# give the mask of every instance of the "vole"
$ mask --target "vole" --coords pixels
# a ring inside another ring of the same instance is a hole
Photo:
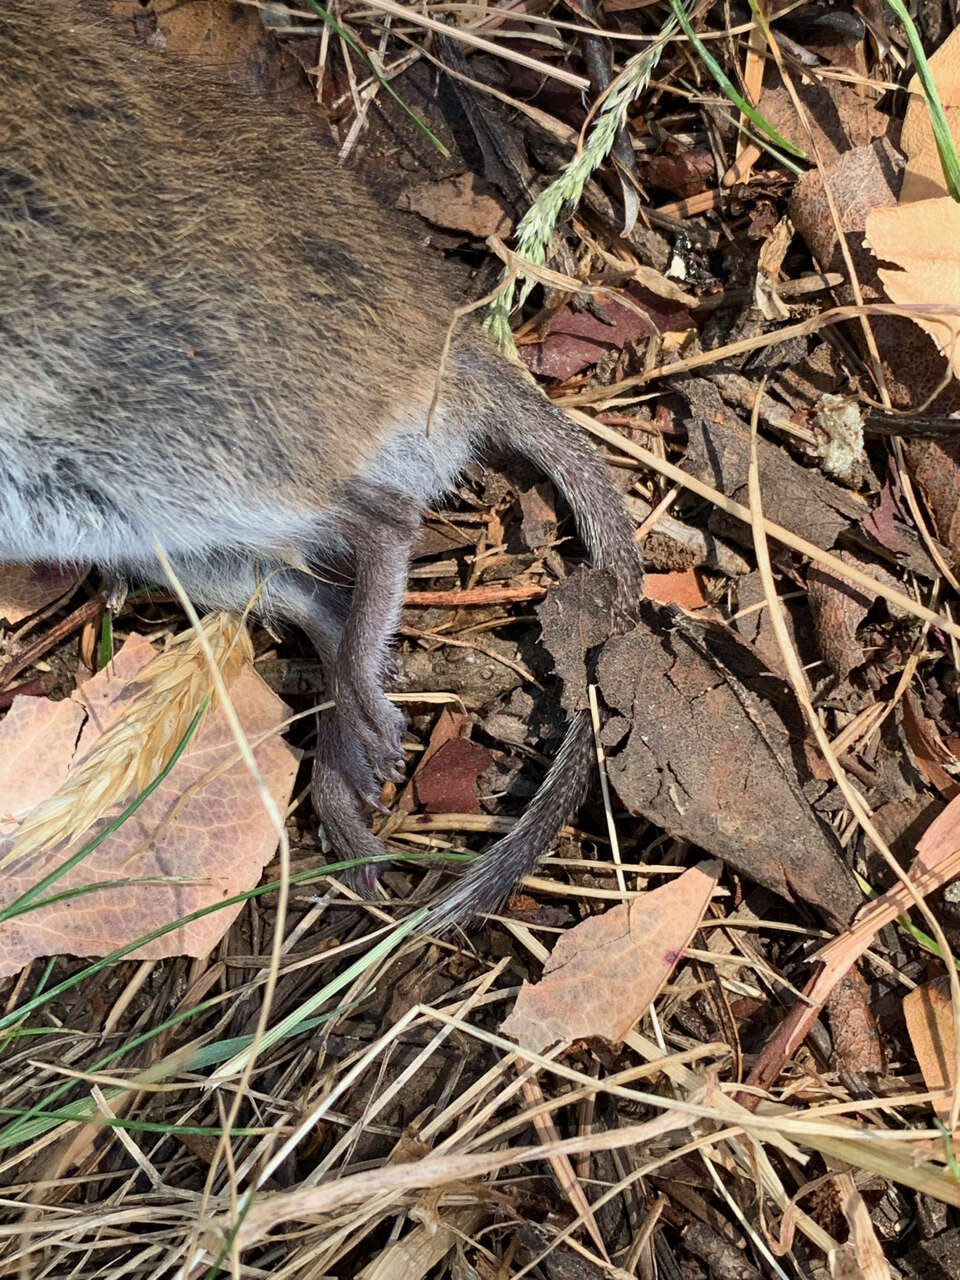
[[[337,709],[322,719],[312,785],[316,812],[338,856],[383,859],[386,851],[368,828],[368,812],[401,759],[401,716],[383,692],[384,676],[422,511],[452,489],[466,463],[490,453],[523,455],[545,472],[568,502],[594,563],[616,573],[625,617],[642,592],[641,561],[624,504],[599,454],[521,369],[496,350],[475,320],[457,326],[428,432],[427,419],[458,297],[450,277],[396,217],[382,208],[303,117],[221,82],[209,69],[130,45],[75,0],[2,0],[0,21],[0,560],[88,562],[127,577],[157,579],[156,542],[166,550],[186,591],[201,605],[243,610],[261,586],[260,612],[305,631],[324,666]],[[593,755],[590,719],[581,711],[526,813],[434,906],[430,922],[437,927],[496,907],[549,846],[585,794]]]

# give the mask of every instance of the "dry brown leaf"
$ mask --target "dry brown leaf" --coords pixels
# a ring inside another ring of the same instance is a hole
[[[4,563],[0,567],[0,617],[13,625],[37,612],[63,595],[79,580],[75,569],[67,569],[59,566],[39,564],[28,565]]]
[[[914,75],[908,87],[910,98],[901,135],[901,146],[908,159],[897,207],[875,208],[866,220],[866,241],[877,257],[895,263],[901,270],[880,269],[879,275],[890,299],[897,304],[942,304],[957,308],[956,314],[937,318],[912,317],[934,340],[939,350],[950,358],[955,376],[960,375],[960,351],[957,346],[960,306],[960,206],[948,196],[927,106],[918,77]],[[955,30],[929,58],[929,66],[939,93],[954,143],[960,146],[960,29]]]
[[[1,868],[17,857],[28,857],[36,851],[77,840],[113,806],[144,789],[165,767],[213,687],[201,638],[191,629],[174,638],[132,678],[124,693],[99,711],[95,704],[103,689],[91,680],[73,695],[87,706],[90,717],[63,785],[25,815],[12,846],[0,859]],[[219,612],[205,616],[199,628],[215,658],[226,688],[252,660],[252,646],[244,621],[233,613]],[[114,661],[111,672],[116,678],[123,668]]]
[[[828,1003],[830,1026],[834,1047],[834,1061],[837,1071],[882,1074],[886,1066],[883,1041],[870,1004],[869,987],[855,965],[838,983],[830,995]]]
[[[513,223],[507,208],[495,190],[470,171],[454,177],[418,183],[408,187],[397,199],[397,208],[414,212],[439,227],[464,232],[472,236],[483,239],[491,235],[506,237],[511,234]]]
[[[530,369],[542,376],[564,380],[599,361],[608,353],[621,350],[630,342],[669,332],[685,332],[692,327],[692,320],[685,306],[660,296],[639,284],[632,284],[621,294],[622,300],[606,296],[596,298],[598,313],[566,304],[551,316],[549,331],[542,341],[519,346],[520,356]]]
[[[915,758],[917,766],[924,778],[939,790],[946,799],[952,799],[960,793],[960,786],[947,768],[956,769],[960,762],[942,738],[935,723],[924,715],[915,696],[909,690],[904,696],[902,713],[904,732]]]
[[[667,884],[588,919],[562,935],[544,967],[543,978],[538,984],[524,983],[513,1010],[501,1028],[531,1052],[543,1052],[552,1044],[596,1036],[619,1044],[652,1003],[671,974],[703,917],[718,879],[720,863],[711,861],[698,864]]]
[[[163,783],[122,827],[56,883],[44,898],[69,888],[120,879],[149,878],[154,882],[105,888],[18,915],[0,926],[0,976],[15,972],[34,957],[65,953],[85,956],[102,955],[188,913],[254,886],[277,846],[277,837],[221,711],[214,710]],[[74,760],[87,753],[118,709],[131,680],[157,655],[149,643],[138,636],[127,642],[112,665],[88,682],[75,697],[55,704],[38,699],[16,699],[0,728],[0,813],[19,817],[59,786]],[[265,780],[281,810],[290,797],[299,755],[278,736],[287,709],[249,666],[233,682],[230,695]],[[163,936],[132,954],[139,958],[207,954],[242,908],[236,905]],[[77,850],[61,844],[34,857],[16,861],[0,881],[0,905],[8,905]],[[0,830],[0,854],[9,848],[18,825],[8,822]],[[81,699],[91,711],[78,744],[77,732],[85,714]],[[105,828],[110,817],[100,820],[85,839]]]
[[[757,107],[764,119],[790,142],[801,147],[811,156],[814,152],[807,129],[811,129],[816,152],[827,167],[839,156],[859,146],[867,146],[887,131],[890,120],[858,86],[836,79],[796,80],[793,87],[805,109],[805,121],[799,119],[792,94],[782,83],[778,74],[770,77],[772,83],[762,92]]]
[[[878,273],[890,300],[898,304],[941,304],[955,309],[955,313],[925,316],[911,315],[912,319],[932,337],[939,350],[951,359],[954,375],[960,375],[960,347],[956,341],[960,320],[960,205],[947,196],[872,210],[866,220],[866,240],[877,258],[898,264],[900,271],[881,267]]]
[[[908,442],[907,455],[914,480],[933,519],[937,533],[953,554],[956,564],[960,564],[960,443],[947,441],[917,439]]]
[[[811,563],[807,579],[808,596],[820,649],[827,666],[839,680],[845,680],[853,669],[865,663],[865,655],[857,636],[858,630],[873,603],[872,599],[847,579],[842,579],[817,565]],[[866,567],[847,551],[841,551],[841,557],[860,568]]]
[[[948,1116],[950,1111],[950,1095],[954,1086],[954,1070],[956,1052],[949,982],[944,975],[913,990],[903,999],[903,1010],[907,1028],[926,1087],[932,1092],[944,1090],[946,1095],[935,1107],[941,1116]]]
[[[85,718],[83,706],[72,698],[56,701],[38,697],[16,697],[0,725],[0,843],[17,833],[23,815],[37,805],[60,786],[67,773],[71,756],[64,745],[75,743]]]
[[[901,205],[946,194],[946,187],[930,119],[930,114],[919,79],[915,73],[906,87],[910,96],[901,133],[901,147],[907,158],[907,166],[899,198]],[[929,67],[941,99],[950,133],[956,145],[960,146],[960,28],[956,28],[928,58]]]
[[[704,191],[716,182],[716,163],[713,153],[707,148],[692,148],[674,152],[666,149],[648,157],[638,156],[638,167],[643,180],[647,185],[663,189],[680,199],[690,198]]]
[[[492,763],[491,753],[482,746],[467,739],[459,737],[445,743],[436,750],[417,772],[415,782],[417,796],[424,809],[431,813],[470,813],[479,811],[480,803],[476,782]]]

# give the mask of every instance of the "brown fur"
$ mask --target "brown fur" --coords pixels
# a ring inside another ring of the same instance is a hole
[[[134,47],[94,20],[77,0],[2,0],[0,24],[0,559],[89,560],[121,573],[155,576],[154,541],[165,547],[190,593],[209,606],[243,607],[265,575],[264,611],[305,628],[327,667],[339,709],[322,727],[314,792],[318,812],[338,852],[383,856],[363,817],[399,754],[399,721],[381,686],[420,510],[450,487],[466,460],[492,449],[527,454],[555,480],[571,505],[594,559],[619,573],[627,608],[640,590],[640,565],[623,505],[596,453],[519,369],[498,355],[473,321],[457,329],[431,434],[424,427],[446,335],[457,301],[441,264],[382,208],[299,116],[219,82],[208,71]],[[582,792],[589,765],[589,732],[580,724],[516,834],[494,846],[433,917],[441,922],[497,902],[543,850]],[[355,579],[352,593],[330,584],[330,571]]]

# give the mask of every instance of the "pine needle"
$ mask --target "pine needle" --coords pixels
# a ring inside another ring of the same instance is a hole
[[[192,629],[170,640],[165,650],[142,668],[125,696],[128,706],[97,740],[90,752],[72,766],[59,789],[28,812],[9,852],[0,862],[0,867],[21,858],[76,841],[112,809],[139,793],[163,770],[204,700],[214,692],[210,673],[197,633]],[[236,614],[221,612],[205,617],[201,624],[228,687],[252,657],[252,644],[242,619]]]

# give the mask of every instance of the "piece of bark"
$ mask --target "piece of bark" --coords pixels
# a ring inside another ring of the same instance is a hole
[[[552,590],[537,610],[541,628],[542,642],[553,660],[554,669],[563,681],[562,705],[570,716],[587,704],[588,658],[589,651],[606,640],[612,633],[616,610],[617,585],[613,575],[603,570],[579,568],[561,584]]]
[[[826,549],[833,547],[842,533],[865,516],[867,509],[862,501],[815,470],[799,466],[782,447],[760,438],[757,442],[762,501],[765,516]],[[715,386],[702,379],[690,379],[678,384],[677,390],[687,400],[691,410],[684,469],[744,505],[748,505],[747,478],[750,459],[750,428],[725,404]],[[717,514],[717,520],[731,537],[750,543],[750,528]]]
[[[846,922],[861,898],[832,833],[819,821],[800,788],[809,776],[796,740],[773,701],[757,692],[779,683],[726,631],[704,642],[686,627],[664,631],[662,617],[659,630],[647,624],[608,642],[598,663],[598,681],[606,704],[620,714],[615,730],[622,735],[625,721],[632,725],[625,743],[608,757],[608,774],[623,803],[632,811],[719,857],[751,879],[788,898],[801,898],[818,907],[832,922]],[[721,643],[726,656],[715,660],[703,652]],[[720,628],[695,628],[704,638]]]

